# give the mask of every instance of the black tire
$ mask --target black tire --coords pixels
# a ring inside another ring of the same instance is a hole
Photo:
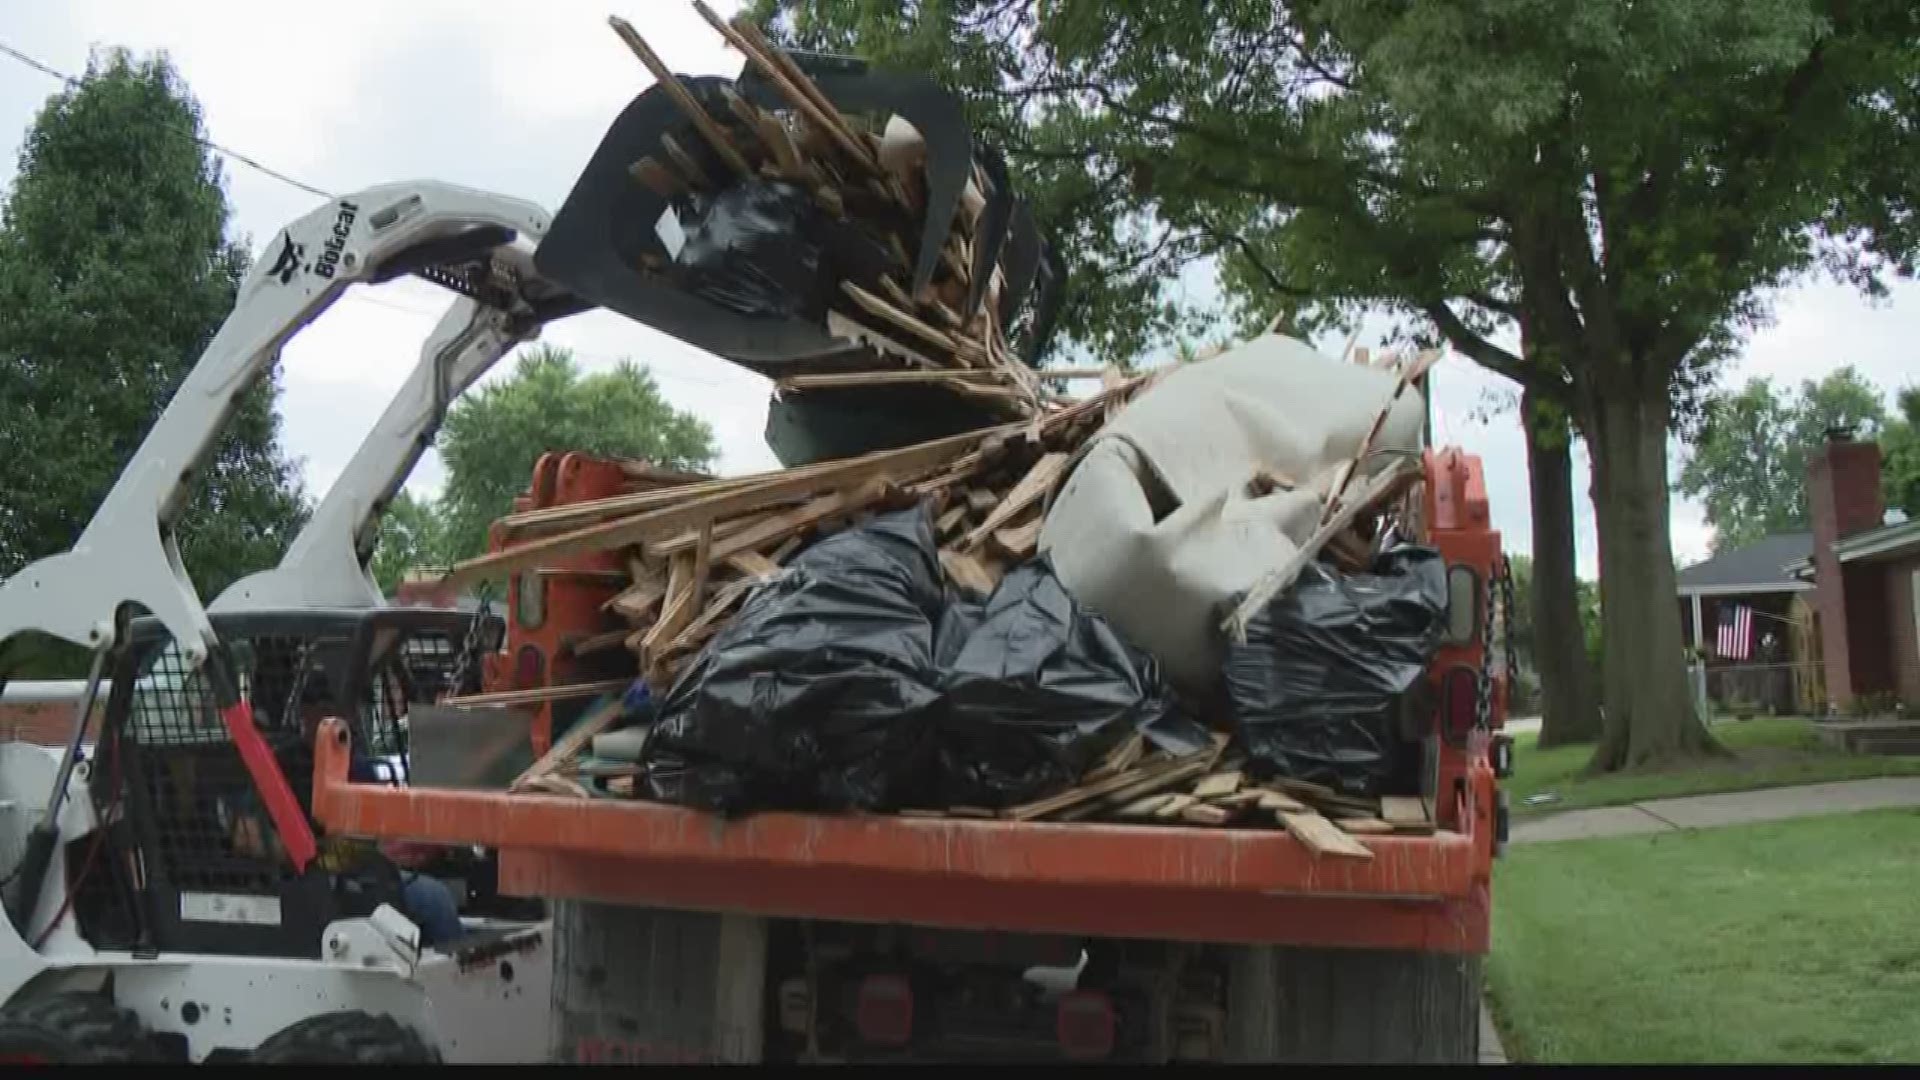
[[[415,1032],[391,1017],[374,1015],[361,1011],[340,1011],[311,1017],[292,1024],[271,1036],[250,1055],[253,1062],[271,1064],[440,1064],[440,1055]]]
[[[162,1056],[139,1018],[102,995],[87,993],[62,993],[17,1002],[0,1009],[0,1064],[141,1064],[161,1062]]]

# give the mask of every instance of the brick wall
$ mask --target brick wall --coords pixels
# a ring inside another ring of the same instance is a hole
[[[1920,575],[1920,555],[1916,555],[1886,565],[1885,585],[1888,598],[1888,639],[1896,691],[1901,700],[1912,706],[1920,706],[1920,630],[1916,629],[1914,596],[1916,575]]]
[[[1881,525],[1880,450],[1876,443],[1831,439],[1810,457],[1807,491],[1814,540],[1813,553],[1828,697],[1843,710],[1856,694],[1892,688],[1892,670],[1886,634],[1888,607],[1884,576],[1877,567],[1855,567],[1845,574],[1832,548],[1835,541]]]
[[[0,704],[0,742],[23,741],[50,746],[64,746],[70,737],[72,720],[78,703],[59,702],[55,703],[22,703]],[[100,708],[96,707],[94,722],[90,725],[90,729],[97,729]],[[89,730],[88,739],[92,738],[94,730]]]

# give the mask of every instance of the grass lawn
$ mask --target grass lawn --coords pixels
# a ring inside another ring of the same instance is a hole
[[[1495,1014],[1510,1058],[1531,1062],[1895,1062],[1920,1060],[1920,1026],[1913,1011],[1920,998],[1920,939],[1915,936],[1915,897],[1920,895],[1920,810],[1890,810],[1680,833],[1514,847],[1497,866],[1493,905],[1494,939],[1487,970]]]
[[[1920,756],[1851,755],[1821,745],[1810,721],[1800,718],[1761,717],[1746,721],[1721,721],[1713,726],[1715,736],[1738,755],[1733,761],[1670,771],[1638,772],[1591,778],[1579,777],[1592,754],[1592,745],[1576,745],[1536,750],[1536,733],[1517,734],[1514,775],[1502,784],[1510,794],[1514,814],[1522,816],[1583,807],[1617,805],[1646,799],[1751,789],[1865,777],[1920,774]],[[1533,807],[1525,805],[1526,796],[1550,791],[1562,796],[1559,802]]]

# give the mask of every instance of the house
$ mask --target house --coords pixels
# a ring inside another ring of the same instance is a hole
[[[1809,464],[1808,492],[1814,540],[1808,556],[1790,563],[1786,570],[1798,579],[1811,582],[1824,662],[1827,699],[1835,712],[1886,711],[1893,702],[1920,704],[1920,523],[1885,511],[1882,501],[1880,448],[1873,441],[1856,441],[1848,431],[1833,431]]]
[[[1751,544],[1719,553],[1678,573],[1678,590],[1684,636],[1697,660],[1697,691],[1724,707],[1740,701],[1773,713],[1823,712],[1825,702],[1813,600],[1815,585],[1788,572],[1788,565],[1806,559],[1814,544],[1811,531],[1771,535]]]

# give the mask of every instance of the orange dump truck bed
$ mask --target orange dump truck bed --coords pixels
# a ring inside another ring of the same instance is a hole
[[[495,848],[500,854],[500,891],[512,895],[868,922],[1166,939],[1479,953],[1487,949],[1490,867],[1505,823],[1491,758],[1505,756],[1493,739],[1504,718],[1505,679],[1488,615],[1501,554],[1499,534],[1491,529],[1479,459],[1452,449],[1426,452],[1421,524],[1426,540],[1442,552],[1461,617],[1431,667],[1437,702],[1430,794],[1439,830],[1430,836],[1365,837],[1371,860],[1315,854],[1285,832],[1079,823],[1069,824],[768,812],[734,820],[656,803],[349,784],[344,728],[329,728],[317,755],[313,803],[316,817],[330,833]],[[528,581],[509,589],[510,649],[497,668],[539,672],[548,684],[564,684],[579,675],[569,664],[570,642],[600,631],[593,621],[607,595],[601,556],[536,571],[540,618],[521,618]],[[570,453],[541,460],[526,507],[557,505],[606,495],[620,479],[612,463]],[[551,717],[543,706],[532,736],[537,750],[545,750]]]

